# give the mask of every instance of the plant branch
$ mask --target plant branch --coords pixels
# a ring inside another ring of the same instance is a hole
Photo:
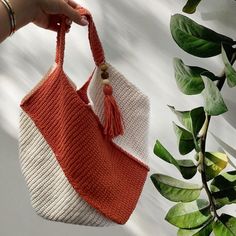
[[[200,147],[201,151],[199,152],[200,168],[201,177],[203,185],[204,188],[206,192],[210,203],[211,208],[212,212],[213,210],[214,216],[218,218],[217,211],[214,201],[214,200],[209,189],[207,182],[206,174],[205,159],[205,151],[206,141],[207,133],[211,116],[207,115],[207,120],[208,118],[206,132],[200,139]]]
[[[206,192],[210,203],[211,209],[213,212],[215,217],[219,218],[218,214],[217,213],[217,209],[207,183],[206,174],[205,160],[206,144],[207,133],[209,126],[211,118],[211,115],[206,114],[206,119],[204,124],[204,128],[202,133],[200,137],[200,148],[199,157],[200,169],[203,186]],[[220,92],[226,80],[226,75],[224,70],[223,74],[218,81],[216,85],[219,90]],[[231,64],[233,65],[236,60],[236,52],[235,50],[230,61]]]

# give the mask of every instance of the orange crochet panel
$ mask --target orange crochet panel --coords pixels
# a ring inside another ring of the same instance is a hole
[[[84,102],[76,91],[71,85],[66,76],[61,70],[55,70],[39,88],[26,100],[21,105],[22,109],[29,115],[52,148],[66,176],[73,187],[87,202],[100,211],[109,218],[120,224],[125,224],[136,205],[144,184],[149,168],[134,157],[124,151],[110,140],[105,137],[102,131],[103,127],[89,105]]]
[[[20,105],[23,110],[30,118],[54,153],[55,157],[68,181],[79,196],[99,212],[111,220],[119,224],[124,224],[129,218],[137,203],[143,188],[149,168],[144,162],[118,145],[109,137],[104,132],[104,127],[99,118],[90,105],[87,95],[87,90],[92,78],[93,73],[83,86],[78,91],[72,81],[68,78],[63,69],[63,65],[65,42],[65,18],[62,18],[61,27],[58,33],[57,38],[56,66],[51,72],[46,74],[44,79],[23,99]],[[78,9],[82,15],[87,15],[89,22],[89,39],[92,52],[97,68],[104,64],[105,60],[104,54],[91,14],[85,9],[81,7]],[[107,114],[117,116],[118,112],[114,115],[114,110],[118,111],[118,107],[112,94],[107,94],[104,88],[104,98],[108,98],[104,104],[111,106]],[[29,147],[24,143],[24,149],[21,154],[27,157],[31,155],[26,151]],[[31,176],[29,174],[28,185],[30,181]],[[27,142],[27,138],[23,138],[24,142]],[[25,170],[26,177],[28,177],[27,171]],[[115,132],[116,136],[121,134]],[[21,165],[26,168],[25,164]],[[24,131],[22,133],[24,137]]]

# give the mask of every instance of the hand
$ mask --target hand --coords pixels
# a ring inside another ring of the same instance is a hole
[[[66,15],[68,18],[66,23],[68,24],[67,31],[68,33],[72,22],[73,21],[78,24],[84,26],[88,24],[88,22],[85,16],[81,16],[76,8],[78,7],[78,5],[75,1],[71,0],[36,0],[36,12],[35,16],[32,21],[35,24],[40,27],[51,30],[56,31],[58,30],[58,23],[60,19],[60,14]]]

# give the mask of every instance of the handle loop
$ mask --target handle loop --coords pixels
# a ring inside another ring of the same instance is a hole
[[[63,14],[60,18],[60,27],[58,28],[57,35],[56,55],[55,62],[61,67],[63,67],[64,58],[65,42],[66,25],[65,24],[66,18]]]
[[[80,6],[75,9],[79,11],[79,12],[81,16],[86,16],[89,23],[88,26],[88,37],[91,49],[95,64],[99,66],[105,62],[104,49],[103,51],[102,45],[97,32],[91,13],[86,9]],[[66,25],[66,16],[62,15],[61,18],[60,26],[57,33],[57,39],[56,56],[55,60],[57,64],[61,67],[63,66],[64,58],[65,43]]]
[[[76,8],[82,16],[86,16],[89,23],[88,26],[88,35],[90,46],[96,66],[101,66],[102,74],[101,72],[101,77],[103,80],[104,85],[103,89],[104,97],[104,134],[110,139],[111,139],[119,135],[123,135],[124,132],[122,116],[118,105],[112,93],[112,87],[109,83],[108,76],[109,78],[109,73],[106,71],[107,69],[105,62],[104,52],[94,23],[91,15],[89,11],[80,6]],[[62,70],[63,66],[65,45],[66,23],[66,17],[62,16],[60,25],[57,36],[57,44],[56,57],[56,61],[59,66],[59,69]]]

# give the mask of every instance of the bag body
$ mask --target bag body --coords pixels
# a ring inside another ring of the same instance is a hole
[[[104,53],[91,14],[85,8],[79,7],[80,14],[87,16],[89,23],[89,40],[94,60],[96,66],[90,77],[79,90],[70,78],[65,74],[63,67],[65,40],[65,17],[62,17],[61,25],[57,35],[57,50],[55,64],[48,71],[40,82],[22,99],[20,106],[19,156],[22,172],[24,176],[30,193],[31,203],[37,214],[46,219],[60,222],[92,226],[108,226],[126,223],[135,208],[143,188],[149,170],[148,163],[148,132],[150,107],[148,98],[134,85],[130,82],[110,64],[105,61]]]

